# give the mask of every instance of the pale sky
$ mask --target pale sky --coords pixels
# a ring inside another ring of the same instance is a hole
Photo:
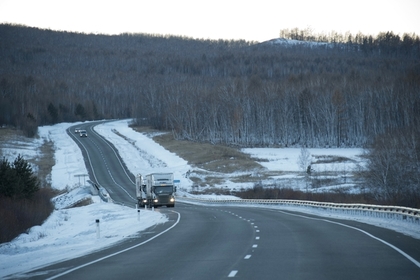
[[[392,31],[397,34],[412,33],[420,34],[420,0],[349,0],[345,1],[333,0],[258,0],[254,1],[244,0],[148,0],[46,0],[0,0],[0,23],[13,23],[42,28],[90,33],[118,34],[123,32],[136,33],[168,34],[205,39],[244,39],[250,41],[262,41],[278,38],[280,29],[297,27],[301,29],[309,27],[317,33],[328,33],[333,30],[343,33],[349,31],[354,34],[360,32],[375,35],[382,31]]]

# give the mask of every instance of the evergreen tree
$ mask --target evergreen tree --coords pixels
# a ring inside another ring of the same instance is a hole
[[[32,168],[28,162],[23,159],[23,157],[19,155],[15,160],[13,164],[16,174],[18,180],[18,184],[17,197],[24,198],[30,198],[33,194],[39,190],[39,182],[37,178],[33,173]]]
[[[4,157],[0,165],[0,196],[10,197],[15,199],[18,198],[24,198],[28,199],[32,197],[34,193],[38,191],[40,183],[36,176],[34,175],[30,165],[20,154],[11,165]]]
[[[11,197],[15,196],[14,195],[14,191],[16,187],[16,173],[12,168],[10,162],[5,158],[3,158],[0,164],[0,196]]]
[[[58,115],[59,117],[58,109],[50,102],[48,106],[47,110],[49,114],[51,123],[54,124],[58,122]]]

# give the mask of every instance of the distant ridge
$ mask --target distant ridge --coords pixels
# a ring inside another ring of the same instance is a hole
[[[332,47],[334,46],[330,43],[321,42],[307,41],[303,41],[292,39],[279,38],[275,38],[261,43],[263,45],[269,45],[273,46],[277,45],[293,47],[291,46],[299,46],[318,47],[322,47],[329,46],[327,47]]]

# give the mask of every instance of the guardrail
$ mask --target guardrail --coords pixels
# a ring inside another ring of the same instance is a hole
[[[308,207],[335,212],[339,212],[351,215],[358,215],[368,217],[402,220],[420,225],[420,209],[410,208],[406,207],[360,204],[331,203],[325,202],[306,201],[298,200],[272,199],[251,199],[229,200],[201,199],[197,198],[178,197],[179,200],[194,201],[202,203],[215,204],[247,205],[253,204],[262,205],[294,206],[301,207]]]
[[[91,184],[92,189],[92,193],[95,195],[99,195],[103,201],[108,202],[112,202],[111,198],[109,194],[106,189],[101,186],[98,184],[90,180],[87,180],[88,183]]]

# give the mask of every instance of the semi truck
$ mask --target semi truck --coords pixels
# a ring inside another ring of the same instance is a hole
[[[146,206],[150,208],[162,206],[173,207],[175,206],[175,199],[174,195],[176,191],[176,187],[174,185],[174,180],[173,173],[153,173],[145,176],[138,174],[136,177],[136,194],[139,208]]]

